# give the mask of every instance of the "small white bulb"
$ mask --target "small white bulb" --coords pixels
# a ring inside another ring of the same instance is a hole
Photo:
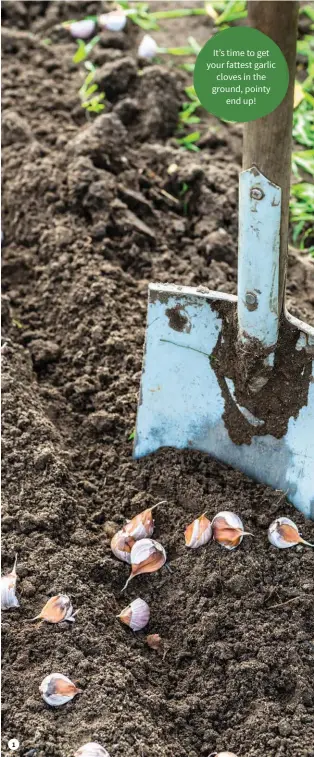
[[[87,39],[91,37],[95,30],[95,22],[91,19],[87,19],[79,21],[72,23],[69,27],[70,33],[73,38],[78,39]]]
[[[75,753],[74,757],[110,757],[109,753],[99,743],[95,742],[89,742],[79,748]]]
[[[58,623],[65,621],[74,622],[76,613],[73,613],[73,607],[70,599],[67,595],[59,594],[50,598],[37,616],[33,618],[31,622],[40,619],[43,621],[50,623]]]
[[[146,34],[143,38],[139,46],[138,50],[138,54],[139,58],[150,60],[156,56],[158,50],[158,46],[155,40],[150,35]]]
[[[124,623],[130,627],[134,631],[139,631],[143,629],[148,623],[150,616],[150,610],[149,606],[145,601],[140,598],[137,598],[130,603],[117,617]]]
[[[116,11],[112,11],[106,14],[103,14],[98,17],[98,22],[100,27],[109,31],[116,32],[122,31],[126,24],[127,20],[126,16],[121,9]]]
[[[286,549],[301,544],[313,547],[314,545],[308,542],[302,538],[295,523],[290,519],[286,517],[279,517],[269,526],[268,533],[268,539],[272,545],[280,549]]]
[[[114,555],[119,559],[128,563],[132,562],[131,561],[131,549],[135,542],[134,538],[130,537],[127,533],[125,533],[121,530],[116,533],[112,538],[111,543],[111,549]]]
[[[1,609],[3,610],[15,608],[19,607],[19,602],[15,594],[16,586],[17,575],[16,571],[17,559],[16,555],[13,568],[11,572],[6,575],[1,577]]]
[[[53,707],[63,705],[72,699],[76,694],[81,693],[81,689],[78,689],[74,683],[67,677],[59,673],[52,673],[44,678],[39,687],[39,689],[45,702]]]
[[[238,515],[230,511],[221,511],[213,518],[212,525],[213,536],[215,541],[228,550],[233,550],[242,543],[243,536],[247,535],[254,536],[249,532],[244,531],[244,527],[242,521]]]
[[[187,527],[185,531],[185,542],[187,547],[194,549],[204,545],[210,541],[212,537],[212,529],[211,524],[208,518],[203,514],[197,518],[191,523]]]

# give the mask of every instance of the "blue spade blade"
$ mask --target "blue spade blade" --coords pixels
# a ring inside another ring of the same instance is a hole
[[[188,448],[203,451],[243,472],[252,478],[286,492],[289,500],[308,517],[314,517],[314,329],[288,314],[280,318],[278,300],[279,237],[281,190],[260,173],[255,167],[243,172],[240,177],[240,213],[238,297],[206,290],[169,284],[150,284],[145,348],[140,396],[137,415],[134,456],[138,458],[154,452],[162,447]]]

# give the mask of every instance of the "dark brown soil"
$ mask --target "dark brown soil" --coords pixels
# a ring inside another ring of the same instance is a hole
[[[163,450],[149,459],[133,462],[129,435],[134,428],[144,332],[148,280],[207,286],[228,292],[236,292],[237,180],[241,162],[241,126],[226,126],[209,117],[202,150],[194,154],[179,150],[173,139],[180,104],[184,99],[185,74],[174,66],[147,65],[139,76],[134,50],[141,33],[134,27],[118,35],[105,35],[92,57],[101,65],[109,102],[105,114],[88,123],[77,97],[83,73],[71,62],[75,46],[57,23],[99,10],[99,3],[11,2],[3,4],[4,39],[3,46],[4,267],[3,438],[3,571],[8,572],[17,551],[21,609],[3,614],[4,681],[3,692],[3,754],[8,755],[7,740],[18,737],[21,757],[70,757],[87,740],[101,741],[113,757],[206,757],[216,749],[228,748],[243,757],[314,757],[314,675],[313,550],[300,548],[281,552],[268,546],[267,525],[278,513],[292,516],[312,542],[314,528],[275,493],[201,454]],[[110,553],[110,534],[130,516],[163,498],[168,502],[156,512],[156,535],[166,547],[172,571],[135,579],[124,596],[120,592],[129,570]],[[236,510],[256,536],[231,554],[215,545],[191,552],[184,548],[183,527],[205,509],[212,515],[220,509]],[[314,298],[309,259],[291,251],[287,301],[292,314],[311,320]],[[136,595],[148,600],[152,609],[149,632],[162,634],[166,655],[155,653],[114,617]],[[39,696],[38,685],[49,672],[62,672],[78,682],[84,693],[61,709],[49,709]],[[49,596],[61,591],[69,594],[79,612],[74,626],[38,626],[25,622],[37,614]],[[201,43],[211,33],[210,20],[193,19],[189,28]],[[186,43],[188,21],[172,26],[176,44]],[[178,168],[170,175],[167,168],[174,162]]]

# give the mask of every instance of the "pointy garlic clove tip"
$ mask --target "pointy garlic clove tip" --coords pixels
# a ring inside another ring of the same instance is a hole
[[[159,506],[163,504],[165,504],[168,502],[165,500],[158,502],[149,508],[148,509],[152,510]]]
[[[300,543],[308,546],[314,548],[314,544],[311,543],[305,540],[301,537],[300,539]]]
[[[125,584],[121,590],[120,594],[121,593],[127,588],[127,587],[129,583],[133,577],[134,576],[130,575]]]

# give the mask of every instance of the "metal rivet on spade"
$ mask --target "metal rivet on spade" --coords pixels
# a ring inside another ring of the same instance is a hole
[[[253,199],[258,200],[262,200],[264,197],[265,196],[263,191],[258,187],[253,187],[250,192],[250,197]]]
[[[250,292],[248,291],[245,296],[245,299],[246,305],[252,308],[252,306],[257,306],[257,299],[256,295],[252,292]]]

